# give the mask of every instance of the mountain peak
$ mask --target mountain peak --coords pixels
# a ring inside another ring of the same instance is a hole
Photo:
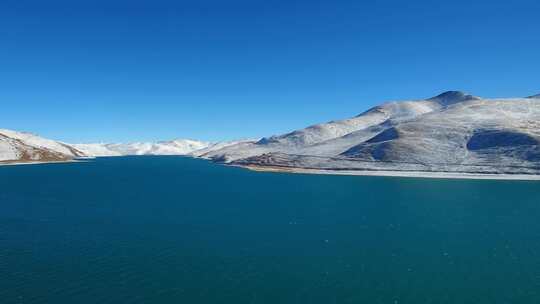
[[[443,105],[449,105],[457,103],[464,101],[473,100],[477,100],[481,98],[459,91],[447,91],[434,97],[428,99],[428,100],[435,101]]]
[[[540,99],[540,94],[536,94],[538,95],[533,95],[526,98],[536,99]]]

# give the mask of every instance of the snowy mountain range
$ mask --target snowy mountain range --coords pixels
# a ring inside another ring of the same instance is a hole
[[[121,144],[117,143],[113,144],[98,143],[90,144],[69,144],[43,138],[33,134],[24,132],[20,132],[4,129],[0,129],[0,163],[16,163],[49,162],[68,161],[76,158],[91,157],[135,155],[189,155],[191,154],[196,155],[197,150],[205,153],[232,145],[237,144],[242,141],[237,141],[214,143],[185,139],[181,139],[169,141],[151,142],[142,142]]]
[[[262,168],[341,170],[458,172],[475,173],[507,173],[540,174],[540,95],[525,98],[485,99],[456,91],[450,91],[428,99],[393,102],[389,102],[351,118],[315,125],[283,135],[267,137],[255,142],[234,145],[205,154],[206,158],[242,166]]]
[[[540,94],[524,98],[486,99],[456,91],[449,91],[428,99],[387,102],[351,118],[319,124],[285,134],[254,140],[212,143],[189,140],[178,140],[149,143],[109,144],[68,144],[45,139],[31,134],[0,129],[0,162],[59,161],[80,157],[132,155],[189,155],[226,163],[254,168],[302,169],[376,171],[407,171],[540,174]]]
[[[81,151],[86,155],[95,157],[100,156],[111,156],[134,155],[186,155],[199,149],[207,148],[212,145],[211,143],[185,139],[178,139],[178,140],[154,142],[139,142],[123,144],[72,144],[73,147]]]

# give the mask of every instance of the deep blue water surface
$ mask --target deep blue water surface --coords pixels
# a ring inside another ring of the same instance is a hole
[[[122,158],[104,158],[82,163],[12,166],[0,167],[0,303],[52,303],[56,304],[115,303],[247,303],[387,303],[391,304],[414,303],[540,303],[540,182],[451,180],[375,177],[302,175],[251,172],[246,170],[216,165],[200,160],[178,157],[126,157]]]

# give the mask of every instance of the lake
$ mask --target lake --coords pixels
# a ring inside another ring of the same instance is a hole
[[[140,157],[101,158],[87,162],[0,167],[0,303],[195,303],[370,303],[438,303],[540,303],[540,183],[532,181],[457,180],[264,173],[213,164],[203,160],[170,156],[144,156]]]

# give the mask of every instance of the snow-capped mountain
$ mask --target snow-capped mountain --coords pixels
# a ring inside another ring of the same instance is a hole
[[[204,148],[189,153],[190,156],[204,158],[209,158],[206,156],[216,151],[232,146],[235,146],[247,143],[252,143],[257,141],[259,140],[251,140],[247,139],[249,140],[242,140],[226,141],[213,143]]]
[[[73,144],[72,146],[86,154],[88,156],[111,156],[134,155],[187,155],[195,151],[207,148],[214,144],[210,143],[186,139],[177,139],[179,140],[154,142],[140,142],[121,144],[123,143],[99,144]]]
[[[140,155],[188,155],[196,157],[205,157],[206,154],[229,146],[251,141],[205,142],[187,139],[179,139],[170,141],[148,142],[120,143],[100,143],[78,144],[69,144],[44,138],[31,133],[21,132],[4,129],[0,129],[0,163],[48,162],[57,161],[67,161],[75,158],[90,157],[117,156]]]
[[[141,142],[121,144],[117,143],[106,144],[102,143],[80,144],[69,144],[40,137],[31,133],[20,132],[4,129],[0,129],[0,163],[50,162],[71,160],[75,158],[88,157],[117,156],[135,155],[199,155],[234,144],[238,143],[238,141],[233,142],[213,143],[199,141],[186,139],[181,139],[169,141],[151,142]],[[197,154],[196,151],[202,151]]]
[[[253,166],[345,170],[402,170],[502,173],[529,173],[540,174],[540,104],[539,95],[523,98],[497,99],[485,99],[456,91],[450,91],[428,99],[384,103],[352,118],[320,124],[286,134],[262,139],[256,142],[244,142],[207,153],[206,157],[219,161],[248,166]]]
[[[0,129],[0,163],[17,162],[29,162],[52,161],[66,161],[78,157],[85,156],[84,153],[67,144],[37,136],[31,133],[20,132],[4,129]]]

